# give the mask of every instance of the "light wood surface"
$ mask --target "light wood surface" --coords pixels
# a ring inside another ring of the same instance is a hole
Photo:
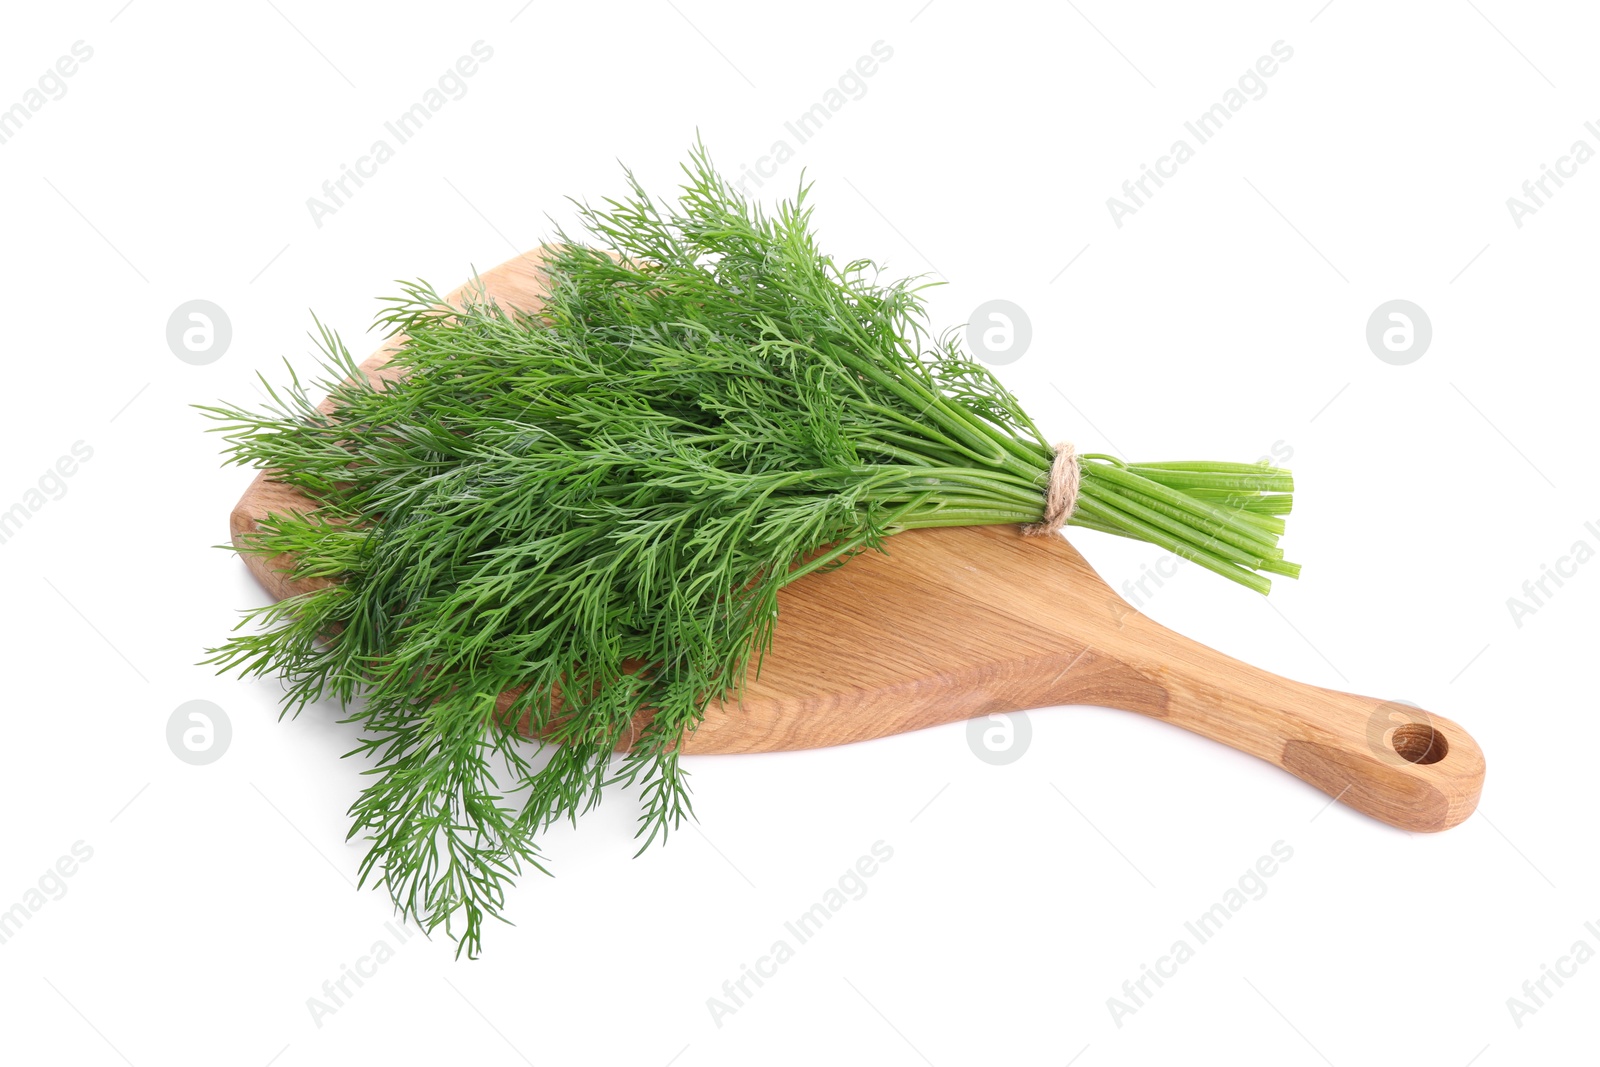
[[[1473,739],[1453,721],[1402,705],[1299,683],[1262,671],[1168,630],[1136,611],[1107,585],[1064,538],[1023,537],[1014,526],[914,530],[889,539],[887,553],[865,553],[836,569],[807,576],[779,594],[780,616],[771,650],[737,704],[711,703],[702,724],[680,745],[685,753],[735,753],[833,746],[1001,712],[1058,705],[1096,704],[1161,719],[1275,764],[1357,810],[1409,831],[1437,831],[1459,824],[1476,808],[1484,774],[1484,757]],[[297,491],[260,474],[235,507],[230,521],[235,544],[268,514],[307,510],[312,504]],[[485,292],[502,304],[536,311],[543,289],[537,250],[480,276]],[[306,589],[286,581],[282,561],[246,555],[246,563],[275,598]],[[368,376],[388,377],[392,343],[362,365]],[[1107,758],[1137,761],[1137,753],[1107,753]]]

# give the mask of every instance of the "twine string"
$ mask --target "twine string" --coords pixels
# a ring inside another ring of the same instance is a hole
[[[1055,534],[1064,526],[1074,512],[1081,481],[1081,467],[1072,443],[1063,441],[1056,445],[1055,457],[1050,470],[1045,502],[1045,514],[1041,521],[1024,525],[1023,533],[1027,535]]]

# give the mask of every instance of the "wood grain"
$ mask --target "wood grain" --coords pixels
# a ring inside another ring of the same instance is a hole
[[[1257,669],[1168,630],[1133,609],[1103,581],[1064,538],[1023,537],[1014,526],[916,530],[891,537],[886,553],[864,553],[840,568],[810,575],[782,591],[774,644],[736,704],[711,703],[699,728],[682,739],[685,753],[735,753],[824,747],[874,738],[993,713],[1066,704],[1097,704],[1159,718],[1282,767],[1351,807],[1408,831],[1438,831],[1461,823],[1476,807],[1484,774],[1482,750],[1457,723],[1404,705],[1306,685]],[[264,474],[257,477],[231,513],[235,545],[266,516],[310,509],[310,500]],[[483,291],[502,304],[536,311],[543,292],[539,249],[480,276]],[[308,587],[288,581],[283,560],[244,555],[247,564],[274,598],[283,598]],[[393,341],[361,366],[370,377],[389,377]]]

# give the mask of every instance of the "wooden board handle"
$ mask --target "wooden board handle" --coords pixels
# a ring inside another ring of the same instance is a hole
[[[1438,832],[1463,822],[1476,808],[1485,774],[1484,754],[1471,736],[1455,722],[1406,704],[1303,684],[1256,668],[1165,629],[1144,616],[1132,612],[1121,621],[1130,643],[1118,642],[1118,659],[1154,684],[1132,690],[1116,706],[1161,718],[1280,766],[1343,803],[1387,823],[1409,831]]]

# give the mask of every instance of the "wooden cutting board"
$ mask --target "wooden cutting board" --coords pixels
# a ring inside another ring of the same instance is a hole
[[[750,752],[833,746],[995,713],[1056,705],[1091,704],[1127,710],[1164,720],[1280,766],[1359,811],[1406,830],[1439,831],[1463,822],[1476,807],[1486,766],[1478,745],[1456,723],[1411,707],[1294,682],[1255,668],[1176,634],[1137,612],[1106,584],[1063,537],[1023,537],[1015,526],[916,530],[891,537],[887,553],[865,552],[842,567],[808,576],[779,593],[780,620],[768,655],[737,705],[712,702],[701,725],[681,742],[686,754]],[[501,305],[537,310],[544,290],[539,249],[482,275],[479,284]],[[236,546],[267,514],[309,510],[312,502],[292,488],[259,475],[233,510],[230,524]],[[285,560],[242,557],[270,593],[279,599],[308,588],[285,580]],[[371,378],[392,377],[393,341],[361,366]]]

